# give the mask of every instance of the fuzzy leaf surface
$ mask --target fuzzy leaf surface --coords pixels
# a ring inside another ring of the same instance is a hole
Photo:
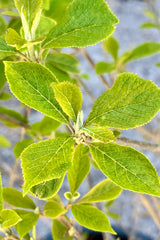
[[[0,216],[2,221],[2,228],[7,228],[11,227],[15,225],[22,220],[18,214],[13,210],[9,209],[4,209],[0,212]]]
[[[37,143],[31,145],[23,151],[22,156],[21,154],[23,172],[25,181],[24,188],[24,194],[25,194],[34,186],[45,181],[50,180],[57,178],[60,178],[67,170],[71,165],[72,156],[74,141],[69,137],[66,137],[62,138],[57,138],[49,140],[41,141]]]
[[[117,61],[118,57],[119,45],[118,41],[113,37],[112,36],[110,37],[105,41],[104,40],[103,47],[104,49],[110,53],[114,60],[115,61]]]
[[[44,47],[47,48],[75,47],[83,47],[94,44],[100,41],[105,39],[113,32],[115,27],[113,25],[118,23],[118,19],[115,16],[110,10],[107,4],[102,0],[91,0],[93,1],[87,0],[83,1],[79,0],[74,0],[68,7],[66,14],[61,23],[57,24],[49,34],[47,38],[44,42]]]
[[[45,204],[44,209],[44,214],[49,217],[52,218],[56,218],[60,215],[65,213],[66,211],[67,210],[63,208],[60,204],[55,201],[49,201]]]
[[[160,89],[151,81],[139,78],[136,74],[130,73],[123,73],[118,76],[115,83],[112,88],[105,92],[98,98],[94,104],[92,109],[86,122],[86,125],[95,124],[97,125],[111,127],[121,129],[127,129],[136,127],[148,123],[156,114],[160,108]]]
[[[116,66],[114,62],[100,62],[98,63],[97,63],[95,67],[96,71],[97,74],[100,75],[105,73],[109,73],[115,70]]]
[[[155,169],[146,156],[141,153],[130,147],[123,146],[113,143],[104,144],[102,143],[95,143],[90,145],[90,150],[93,158],[96,162],[103,173],[114,182],[121,187],[128,190],[149,194],[153,195],[160,196],[160,186],[159,179],[157,173]]]

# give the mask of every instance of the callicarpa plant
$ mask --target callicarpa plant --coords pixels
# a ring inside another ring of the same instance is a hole
[[[78,68],[78,60],[72,55],[63,53],[63,48],[70,47],[86,56],[89,62],[93,64],[87,53],[79,48],[95,44],[104,40],[103,47],[109,51],[114,61],[110,63],[99,63],[95,66],[97,74],[114,71],[114,76],[123,71],[127,62],[138,58],[147,56],[147,52],[143,50],[148,48],[148,55],[154,54],[160,50],[159,44],[149,43],[151,45],[142,45],[130,52],[118,57],[118,42],[111,36],[118,21],[117,17],[113,14],[104,0],[14,0],[0,0],[1,15],[0,20],[0,101],[7,100],[12,97],[5,89],[7,80],[11,91],[22,104],[25,110],[24,116],[13,110],[0,106],[0,120],[9,127],[23,127],[22,135],[20,140],[14,147],[14,153],[16,160],[15,167],[20,157],[24,180],[23,193],[11,187],[12,183],[4,189],[0,178],[0,230],[2,239],[36,239],[35,225],[40,217],[47,217],[53,219],[52,232],[54,240],[83,239],[75,227],[73,219],[70,219],[67,215],[70,210],[78,223],[87,228],[97,231],[116,234],[105,213],[95,207],[95,203],[114,200],[119,196],[123,189],[152,195],[160,197],[160,183],[156,170],[145,155],[130,147],[119,145],[117,141],[121,129],[132,129],[147,123],[156,115],[160,108],[160,90],[153,82],[143,79],[132,73],[120,73],[112,87],[103,93],[94,103],[88,117],[84,120],[82,108],[83,97],[80,88],[80,83],[85,88],[81,81]],[[92,162],[107,178],[95,186],[85,195],[81,197],[77,190],[89,173]],[[58,192],[63,182],[66,174],[71,191],[63,193],[68,201],[67,205],[63,204]],[[28,120],[30,108],[34,109],[44,114],[42,121],[30,124]],[[46,201],[43,210],[39,208],[27,194]],[[0,145],[5,147],[10,145],[4,136],[0,136]],[[108,86],[101,74],[100,79],[104,85]],[[63,132],[55,132],[63,124]],[[24,130],[28,138],[25,138]]]

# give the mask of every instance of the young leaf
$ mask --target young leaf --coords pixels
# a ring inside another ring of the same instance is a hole
[[[4,34],[5,34],[6,30],[6,24],[4,19],[1,15],[0,17],[0,36]]]
[[[79,62],[76,58],[69,54],[58,52],[60,53],[56,53],[55,51],[55,53],[48,55],[47,60],[45,61],[49,62],[57,68],[61,69],[62,71],[74,73],[78,73],[80,71],[77,68],[79,64]]]
[[[114,199],[118,197],[122,191],[122,189],[118,186],[108,179],[106,179],[98,184],[89,191],[84,197],[79,200],[80,203],[90,203],[94,202],[109,201]]]
[[[118,23],[118,19],[115,16],[110,10],[107,4],[102,0],[91,0],[93,1],[87,0],[83,1],[79,0],[74,0],[68,7],[66,14],[61,23],[57,24],[49,34],[43,44],[44,48],[50,48],[75,47],[83,47],[94,44],[100,41],[105,39],[113,32],[115,27],[113,25]]]
[[[90,150],[93,158],[97,163],[103,173],[114,182],[123,188],[129,190],[153,195],[160,196],[160,185],[158,176],[155,169],[147,158],[141,153],[130,147],[123,146],[113,143],[104,144],[102,143],[94,143],[90,145]]]
[[[0,95],[0,101],[4,101],[8,100],[12,98],[12,95],[6,92],[2,92]]]
[[[75,152],[74,153],[72,167],[68,170],[67,175],[70,187],[70,190],[72,194],[77,190],[85,178],[88,174],[90,169],[90,160],[88,154],[88,147],[86,147],[82,144],[80,144],[75,148]]]
[[[27,105],[61,122],[67,123],[68,119],[55,99],[53,90],[50,86],[51,82],[56,82],[55,78],[49,70],[41,65],[36,63],[22,62],[5,62],[6,70],[6,75],[10,85],[11,90],[15,95],[18,99]]]
[[[7,44],[8,44],[17,48],[18,49],[19,49],[28,42],[24,39],[22,38],[21,37],[14,29],[10,28],[9,28],[6,33],[6,40]]]
[[[36,208],[36,205],[34,203],[27,195],[23,197],[23,196],[22,192],[19,191],[15,189],[8,187],[4,188],[3,189],[3,197],[4,201],[11,205],[19,208],[23,208],[34,209]]]
[[[82,104],[83,99],[82,98],[82,94],[78,87],[75,86],[75,85],[68,82],[63,82],[59,84],[52,84],[52,86],[54,89],[56,98],[63,110],[70,118],[76,122],[78,112],[80,111]]]
[[[3,208],[3,189],[2,182],[1,171],[0,174],[0,213]]]
[[[16,159],[20,158],[20,156],[23,150],[34,142],[33,141],[32,139],[25,139],[17,143],[14,147],[13,151],[16,158]]]
[[[0,147],[10,147],[11,145],[11,144],[4,136],[0,135]]]
[[[41,16],[39,24],[36,31],[36,37],[45,36],[47,36],[50,31],[56,24],[55,20],[54,20],[51,18],[45,16]]]
[[[94,124],[98,125],[122,129],[127,129],[136,127],[145,124],[151,120],[156,114],[160,108],[160,89],[153,83],[144,79],[140,79],[136,74],[130,73],[124,73],[119,75],[115,83],[112,88],[105,92],[98,98],[94,104],[90,114],[86,121],[86,125]]]
[[[110,37],[105,41],[104,40],[103,46],[104,50],[108,51],[110,53],[114,60],[116,62],[118,58],[119,44],[117,40],[113,37],[112,36]]]
[[[22,238],[23,238],[36,224],[39,217],[39,215],[32,212],[22,210],[18,210],[18,208],[16,211],[19,216],[21,217],[22,221],[17,224],[15,228],[18,233],[21,239]]]
[[[69,236],[67,227],[59,221],[55,219],[53,221],[52,231],[52,235],[54,240],[73,240],[73,238]]]
[[[109,129],[105,127],[93,126],[88,126],[90,127],[86,127],[81,130],[85,132],[88,134],[94,139],[102,142],[106,142],[106,143],[108,142],[115,141],[115,137],[112,131]]]
[[[9,56],[14,55],[17,53],[19,52],[17,51],[16,48],[9,46],[7,44],[4,40],[0,38],[0,59],[2,59]]]
[[[95,67],[96,71],[97,74],[100,75],[105,73],[109,73],[115,70],[116,66],[115,67],[115,63],[111,62],[106,63],[108,62],[100,62],[98,63],[97,63]]]
[[[48,10],[49,10],[50,6],[50,0],[43,0],[43,4],[42,5],[43,9]]]
[[[77,205],[73,205],[71,209],[74,216],[78,223],[87,228],[91,229],[95,231],[105,232],[109,232],[113,234],[115,234],[115,233],[110,224],[108,219],[105,214],[98,209],[92,206],[88,205],[79,204]]]
[[[141,29],[145,29],[158,28],[157,24],[155,24],[151,22],[146,22],[141,25],[140,26]]]
[[[0,62],[0,90],[3,89],[4,86],[7,80],[5,76],[5,70],[4,72],[5,68],[4,70],[4,64],[1,60]]]
[[[0,212],[0,216],[2,221],[2,228],[7,228],[11,227],[15,225],[22,220],[20,216],[13,210],[9,209],[4,209]]]
[[[29,193],[35,197],[38,197],[40,199],[49,199],[56,195],[60,188],[63,182],[65,174],[63,174],[63,176],[59,178],[58,178],[48,181],[45,182],[32,187],[33,188],[31,188]]]
[[[6,7],[7,9],[9,5],[10,8],[14,7],[14,1],[12,0],[1,0],[0,3],[0,8],[5,9]]]
[[[23,172],[25,181],[24,188],[24,194],[25,194],[34,186],[45,181],[50,180],[57,178],[60,178],[67,170],[71,165],[72,155],[74,142],[72,138],[68,137],[64,138],[57,138],[49,140],[41,141],[37,143],[31,145],[23,151],[22,156],[21,154]]]
[[[49,217],[52,218],[56,218],[60,215],[64,214],[66,211],[67,210],[63,208],[60,204],[55,201],[49,201],[45,204],[44,209],[44,214]]]

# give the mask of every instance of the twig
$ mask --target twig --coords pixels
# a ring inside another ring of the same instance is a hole
[[[118,139],[117,137],[117,143],[123,144],[124,145],[128,145],[126,146],[130,145],[134,147],[136,147],[148,150],[155,152],[160,152],[160,146],[157,144],[153,144],[141,141],[134,140],[123,137],[119,137]]]
[[[8,121],[12,123],[17,124],[17,125],[26,129],[30,129],[30,126],[29,125],[18,120],[12,117],[2,113],[0,113],[0,118],[4,120]]]

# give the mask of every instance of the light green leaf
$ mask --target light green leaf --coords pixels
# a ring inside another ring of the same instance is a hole
[[[63,53],[59,52],[59,53],[57,52],[56,54],[56,52],[52,54],[49,54],[47,58],[47,62],[49,62],[54,66],[57,68],[61,69],[62,71],[74,73],[78,73],[80,71],[77,68],[79,64],[79,61],[74,57],[70,54]]]
[[[160,185],[158,176],[155,169],[147,158],[141,153],[130,147],[123,146],[113,143],[104,144],[102,143],[95,143],[90,145],[90,150],[93,158],[97,163],[103,173],[114,182],[123,188],[128,190],[145,193],[153,195],[160,196]]]
[[[136,74],[130,73],[124,73],[119,75],[115,83],[112,88],[105,92],[98,98],[94,104],[90,114],[86,122],[87,125],[94,124],[98,125],[123,129],[133,128],[148,123],[156,114],[160,108],[160,89],[153,83],[151,81],[139,78]]]
[[[4,65],[2,61],[0,61],[0,90],[3,89],[4,86],[7,80],[5,76],[5,72]]]
[[[105,232],[109,232],[113,234],[115,234],[115,233],[110,224],[108,219],[105,214],[98,209],[92,206],[88,205],[79,204],[77,205],[73,205],[71,209],[74,216],[78,223],[87,228],[91,229],[95,231]]]
[[[0,147],[10,147],[11,145],[11,144],[4,136],[0,135]]]
[[[82,94],[78,87],[75,86],[75,85],[68,82],[63,82],[59,84],[52,84],[52,88],[53,87],[55,92],[55,96],[58,102],[62,108],[65,113],[73,120],[76,121],[78,112],[80,111],[82,104],[83,99],[82,98]]]
[[[153,20],[157,19],[156,18],[156,16],[154,12],[150,10],[147,9],[143,11],[146,16]]]
[[[96,71],[97,74],[100,75],[105,73],[109,73],[115,70],[116,66],[115,67],[115,63],[111,62],[107,63],[108,62],[100,62],[98,63],[97,63],[95,67]]]
[[[34,209],[36,208],[36,205],[34,203],[27,195],[23,197],[22,192],[19,191],[15,189],[8,187],[4,188],[3,189],[3,197],[4,201],[11,205],[19,208],[23,208]]]
[[[10,8],[14,7],[14,1],[12,0],[1,0],[0,3],[0,8],[5,9],[6,8]]]
[[[22,30],[22,23],[20,18],[11,18],[11,19],[8,24],[8,28],[12,28],[13,29],[18,33],[20,34]]]
[[[78,201],[81,203],[90,203],[94,202],[109,201],[114,199],[118,197],[122,191],[122,189],[118,186],[108,179],[106,179],[95,186],[83,197]]]
[[[13,17],[19,17],[19,13],[18,12],[9,10],[10,11],[5,11],[1,12],[1,14],[6,16]]]
[[[21,17],[23,27],[25,34],[25,39],[29,41],[30,41],[34,40],[35,36],[35,33],[39,23],[41,14],[42,6],[42,0],[33,0],[35,1],[29,0],[23,0],[23,2],[20,0],[14,0],[15,2],[16,7],[18,10]]]
[[[2,182],[1,171],[0,174],[0,213],[3,208],[3,189]]]
[[[11,227],[15,225],[22,220],[20,216],[13,210],[9,209],[5,209],[0,212],[0,216],[2,221],[2,228],[7,228]]]
[[[57,138],[49,140],[39,142],[31,145],[23,151],[22,156],[21,154],[23,172],[25,181],[24,188],[24,194],[26,194],[31,188],[32,187],[38,184],[48,180],[48,181],[56,178],[60,178],[67,170],[71,165],[72,156],[74,141],[69,137],[65,138]]]
[[[7,44],[4,40],[0,38],[0,59],[2,59],[9,56],[14,55],[18,53],[16,49],[16,48],[9,46]]]
[[[69,236],[67,227],[64,225],[59,221],[55,219],[53,221],[52,231],[52,235],[54,240],[73,240],[73,238]]]
[[[47,36],[47,35],[50,31],[56,24],[55,20],[54,20],[51,18],[45,16],[41,16],[39,24],[36,31],[36,35],[37,37],[40,36]]]
[[[68,170],[67,175],[70,187],[71,194],[72,193],[74,193],[79,187],[88,174],[90,169],[90,160],[88,155],[89,151],[88,152],[88,147],[86,147],[82,144],[80,144],[75,148],[75,152],[74,153],[72,167]]]
[[[8,100],[12,98],[12,95],[6,92],[2,92],[0,95],[0,101],[4,101]]]
[[[29,193],[35,197],[38,197],[40,199],[49,199],[55,196],[59,190],[63,182],[65,174],[63,174],[62,177],[50,180],[32,187],[33,188],[31,188]]]
[[[50,85],[52,82],[56,82],[56,80],[52,73],[46,68],[41,65],[36,63],[22,62],[12,63],[14,62],[5,62],[6,70],[6,75],[10,85],[11,91],[15,94],[17,98],[25,104],[45,114],[54,119],[58,120],[58,121],[67,123],[68,119],[57,102],[54,96],[54,91]]]
[[[17,224],[15,228],[18,233],[21,239],[22,238],[23,238],[36,224],[39,217],[39,215],[32,212],[22,210],[18,210],[18,208],[16,211],[19,216],[21,217],[22,221]]]
[[[147,29],[145,28],[149,29],[153,28],[157,28],[159,27],[155,24],[151,22],[146,22],[141,25],[140,26],[141,29]]]
[[[159,67],[160,67],[160,62],[157,62],[156,66]]]
[[[43,4],[42,5],[43,9],[48,10],[49,10],[50,6],[50,0],[43,0]]]
[[[119,44],[117,40],[113,37],[112,36],[110,37],[105,41],[104,40],[103,46],[104,50],[108,51],[110,53],[114,60],[116,62],[118,58]]]
[[[23,150],[34,142],[32,139],[25,139],[17,143],[14,147],[13,151],[16,158],[16,159],[20,158],[20,156]]]
[[[90,127],[86,127],[81,130],[85,132],[94,139],[102,142],[108,142],[115,141],[115,138],[113,132],[109,129],[105,127],[93,126],[88,126]]]
[[[46,48],[50,48],[75,47],[83,47],[94,44],[100,41],[105,39],[113,32],[115,27],[113,25],[118,23],[117,19],[110,10],[107,4],[102,0],[91,0],[93,1],[87,0],[83,1],[79,0],[74,0],[68,7],[67,12],[61,23],[56,25],[53,29],[49,34],[43,45]]]
[[[117,220],[121,218],[120,217],[117,213],[113,212],[107,212],[107,216]]]
[[[55,218],[65,213],[66,211],[67,210],[63,208],[60,204],[55,201],[49,201],[45,204],[44,209],[44,213],[47,217],[54,218]]]
[[[21,38],[21,37],[14,29],[10,28],[9,28],[6,33],[6,40],[7,44],[15,47],[18,49],[20,49],[23,45],[27,44],[27,41],[25,39]]]
[[[5,34],[6,28],[6,24],[4,19],[1,15],[0,17],[0,36],[4,34]]]

